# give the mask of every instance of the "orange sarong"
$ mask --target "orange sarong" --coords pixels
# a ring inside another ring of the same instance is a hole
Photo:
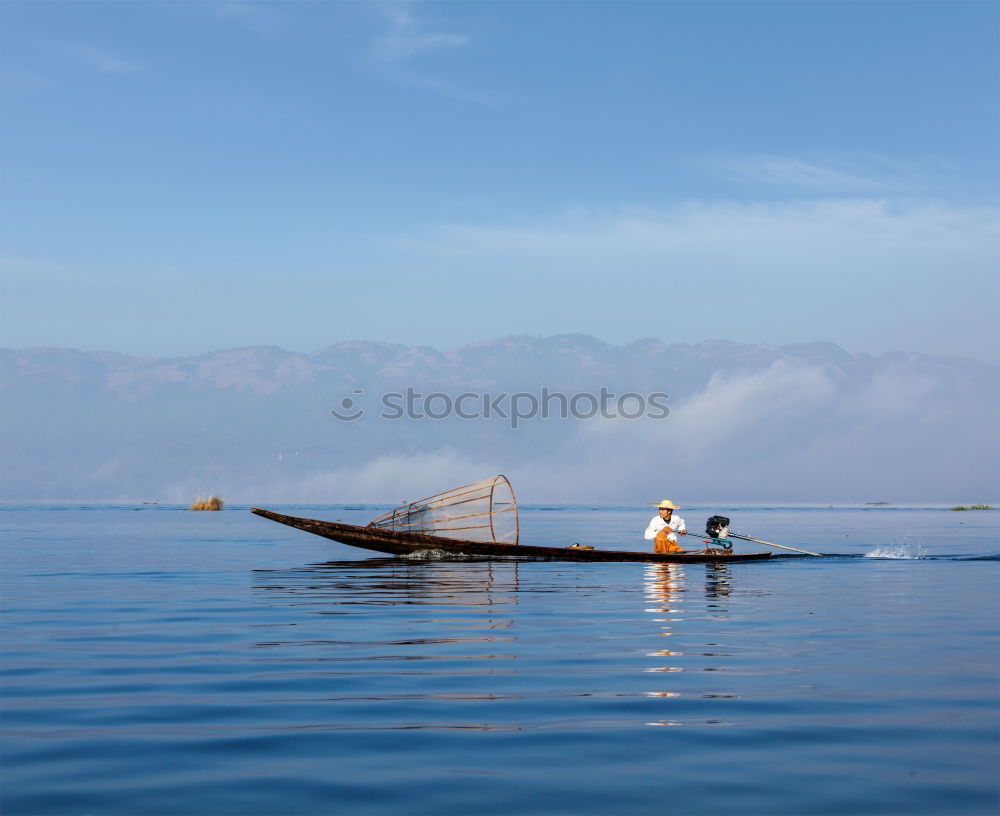
[[[677,543],[668,537],[672,531],[665,527],[657,533],[654,542],[654,552],[658,554],[679,553],[686,552]]]

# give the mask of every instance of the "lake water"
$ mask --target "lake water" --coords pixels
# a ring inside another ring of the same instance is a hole
[[[772,541],[838,555],[722,565],[412,562],[381,558],[258,518],[239,508],[199,514],[175,507],[2,507],[2,690],[0,810],[5,814],[552,814],[995,814],[1000,806],[1000,641],[1000,511],[956,513],[940,508],[728,508],[734,527]],[[522,510],[522,542],[646,549],[640,534],[652,512],[642,508],[529,507]],[[378,507],[273,507],[282,512],[363,524]],[[683,512],[693,530],[721,508],[693,508]],[[767,549],[738,541],[737,552]]]

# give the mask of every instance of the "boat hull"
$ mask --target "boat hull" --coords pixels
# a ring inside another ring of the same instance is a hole
[[[565,548],[469,541],[412,533],[397,532],[383,529],[291,516],[255,507],[251,512],[262,517],[351,546],[402,557],[444,558],[453,557],[473,557],[491,559],[596,562],[705,563],[762,560],[770,558],[771,552],[723,555],[694,552],[662,554],[644,552],[573,548]]]

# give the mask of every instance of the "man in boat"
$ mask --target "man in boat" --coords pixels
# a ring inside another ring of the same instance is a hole
[[[686,525],[683,518],[673,515],[674,511],[682,509],[669,500],[664,500],[655,505],[658,509],[658,515],[651,519],[644,533],[645,540],[654,540],[654,552],[661,554],[686,552],[678,543],[678,536],[687,535]]]

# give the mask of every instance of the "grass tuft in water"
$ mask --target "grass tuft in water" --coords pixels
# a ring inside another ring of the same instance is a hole
[[[203,511],[218,511],[223,509],[224,505],[223,499],[217,495],[213,494],[206,499],[202,499],[201,497],[197,497],[195,501],[190,508],[190,510]]]

